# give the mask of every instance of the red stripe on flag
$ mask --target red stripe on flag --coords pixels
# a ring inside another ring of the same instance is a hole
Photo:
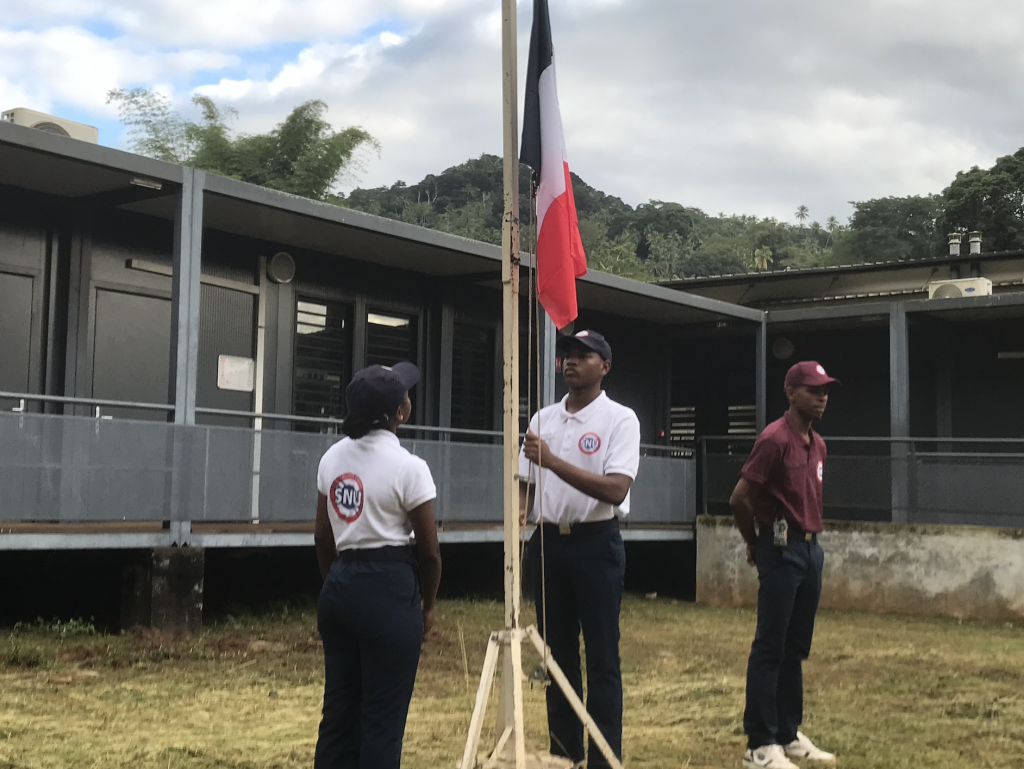
[[[579,232],[577,215],[568,163],[563,163],[565,176],[566,192],[554,199],[545,213],[537,242],[538,290],[540,302],[558,329],[564,328],[577,318],[578,312],[575,279],[585,274],[587,270],[586,259]]]

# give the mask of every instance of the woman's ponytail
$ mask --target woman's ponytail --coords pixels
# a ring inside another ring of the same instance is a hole
[[[341,428],[345,435],[355,440],[359,439],[363,437],[376,427],[372,420],[363,415],[354,414],[350,414],[343,420]]]

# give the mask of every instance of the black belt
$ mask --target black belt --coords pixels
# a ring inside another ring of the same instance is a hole
[[[545,536],[591,537],[619,530],[619,522],[618,517],[596,522],[585,522],[566,525],[562,525],[545,522],[543,526]]]
[[[810,532],[806,532],[793,524],[789,524],[787,532],[787,540],[790,542],[817,542],[817,533]],[[773,527],[761,525],[759,533],[770,538],[774,538]]]
[[[412,546],[385,546],[377,548],[358,548],[342,550],[339,554],[340,560],[344,563],[369,562],[400,562],[415,564]]]

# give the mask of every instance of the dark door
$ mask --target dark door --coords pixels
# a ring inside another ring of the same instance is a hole
[[[32,332],[34,279],[29,276],[0,272],[0,391],[26,393],[32,390],[31,374],[32,364]],[[0,409],[9,410],[18,405],[17,401],[0,398]]]
[[[44,346],[45,268],[48,243],[45,227],[37,223],[37,214],[27,206],[11,200],[0,200],[0,391],[35,394],[41,392],[43,366],[42,359]],[[17,399],[0,399],[0,410],[8,410],[20,406]],[[40,403],[28,403],[28,410],[40,410]]]
[[[169,356],[171,313],[171,301],[163,298],[104,289],[98,289],[95,296],[95,320],[92,394],[94,398],[157,404],[167,403],[169,390]],[[126,418],[167,421],[168,412],[137,409],[103,408],[104,415]]]

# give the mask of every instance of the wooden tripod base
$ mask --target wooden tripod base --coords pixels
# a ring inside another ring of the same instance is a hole
[[[569,759],[545,754],[531,753],[526,753],[525,762],[525,769],[572,769],[574,765]],[[496,763],[491,763],[489,758],[482,756],[480,762],[480,766],[493,767],[493,769],[515,769],[514,761],[499,758]]]
[[[545,661],[549,673],[586,728],[594,745],[600,750],[612,769],[623,769],[621,764],[564,674],[555,661],[536,627],[531,625],[525,629],[515,629],[492,633],[488,645],[464,754],[458,769],[559,769],[572,766],[572,762],[562,758],[525,752],[522,694],[521,640],[524,634]],[[505,726],[492,754],[481,760],[477,754],[487,705],[497,666],[499,654],[503,649],[510,664],[503,666],[503,690],[511,695],[511,714],[506,712],[501,721]]]

